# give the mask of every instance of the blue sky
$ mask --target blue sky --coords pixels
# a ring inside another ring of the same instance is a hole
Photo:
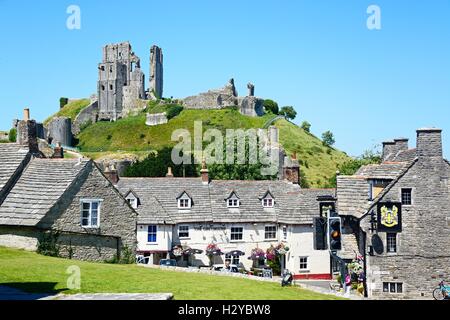
[[[24,1],[0,0],[0,32],[1,36],[0,65],[0,129],[9,130],[13,118],[21,117],[24,106],[30,107],[33,118],[41,121],[57,110],[59,97],[87,97],[96,91],[97,65],[101,59],[101,49],[104,44],[129,40],[140,60],[148,78],[149,47],[155,43],[163,48],[165,61],[165,96],[183,97],[222,86],[233,76],[239,93],[245,94],[247,82],[252,81],[256,88],[256,95],[278,101],[280,105],[293,105],[299,113],[296,123],[307,119],[312,125],[312,132],[319,136],[326,130],[334,131],[337,147],[354,156],[384,140],[401,136],[411,138],[411,145],[415,145],[415,130],[420,127],[431,126],[444,128],[445,155],[450,156],[450,6],[449,0],[418,1],[396,0],[335,0],[249,1],[235,0],[221,1],[203,0],[181,1],[127,1],[128,8],[120,1]],[[367,30],[367,9],[373,3],[381,8],[382,30]],[[73,3],[81,8],[81,30],[66,29],[67,7]]]

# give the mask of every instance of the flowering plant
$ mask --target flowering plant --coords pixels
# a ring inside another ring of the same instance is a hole
[[[267,249],[266,254],[266,256],[267,260],[272,261],[274,261],[277,255],[276,247],[275,249],[272,245]]]
[[[287,246],[283,243],[280,243],[274,248],[277,255],[284,255],[289,251],[289,247]]]
[[[264,250],[263,250],[259,248],[254,248],[256,249],[252,249],[251,254],[251,259],[254,260],[261,260],[265,258],[265,254]]]
[[[208,244],[208,245],[206,249],[206,253],[207,255],[211,255],[213,251],[218,251],[220,250],[217,244],[213,243],[212,243]]]

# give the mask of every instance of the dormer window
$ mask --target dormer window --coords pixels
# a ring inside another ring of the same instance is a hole
[[[240,204],[240,199],[237,194],[233,191],[227,199],[225,199],[227,203],[227,207],[230,208],[239,208]]]
[[[192,205],[192,199],[184,190],[177,198],[178,204],[178,208],[182,210],[186,210],[191,209]]]
[[[139,204],[139,199],[137,195],[131,190],[126,194],[125,198],[129,204],[133,209],[137,209]]]
[[[274,206],[274,198],[270,191],[267,191],[264,195],[263,197],[259,198],[261,201],[263,208],[273,208]]]

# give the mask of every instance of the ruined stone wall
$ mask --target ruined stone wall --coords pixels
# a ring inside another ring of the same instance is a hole
[[[240,107],[239,109],[241,114],[254,117],[264,115],[264,100],[253,96],[249,96],[244,98],[243,98],[240,103],[239,102]]]
[[[97,122],[99,114],[98,101],[94,101],[88,106],[80,111],[80,112],[76,117],[73,123],[72,127],[72,131],[73,135],[76,135],[80,132],[82,127],[90,122],[93,123]]]
[[[64,252],[68,253],[70,246],[75,258],[85,260],[103,261],[113,257],[117,252],[117,243],[112,239],[117,239],[120,251],[125,246],[134,252],[136,245],[136,214],[118,192],[101,173],[94,164],[90,162],[89,167],[76,181],[63,196],[44,219],[40,222],[39,227],[44,228],[49,228],[63,232],[65,236],[60,239]],[[102,199],[99,215],[100,228],[90,229],[81,227],[81,199]]]
[[[232,78],[227,85],[221,89],[211,90],[207,92],[194,96],[187,97],[183,101],[183,106],[187,109],[221,109],[225,107],[234,106],[238,106],[238,99],[236,90],[234,85],[234,81]]]
[[[161,99],[163,96],[163,56],[162,49],[156,46],[152,46],[150,50],[150,77],[149,90],[155,94],[157,99]]]
[[[71,119],[67,117],[55,117],[48,123],[47,128],[48,128],[47,137],[53,144],[60,142],[64,146],[72,146],[72,126]]]
[[[164,113],[153,114],[149,114],[147,113],[146,121],[146,125],[149,126],[154,126],[162,124],[168,123],[168,120],[167,115],[164,111]]]

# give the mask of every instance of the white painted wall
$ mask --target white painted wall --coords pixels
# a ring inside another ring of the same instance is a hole
[[[208,244],[215,242],[224,253],[234,250],[241,250],[247,255],[240,257],[241,266],[248,270],[252,267],[253,261],[248,259],[252,249],[257,247],[266,250],[272,245],[274,246],[283,241],[290,249],[286,257],[286,267],[295,274],[329,274],[330,270],[330,259],[328,251],[318,251],[313,249],[313,229],[312,225],[291,225],[287,226],[287,239],[283,238],[282,225],[277,225],[277,236],[275,240],[265,240],[265,226],[274,225],[269,223],[221,224],[214,224],[212,230],[210,224],[204,225],[202,229],[198,228],[203,225],[198,223],[190,224],[181,224],[179,225],[189,226],[189,238],[178,238],[178,225],[174,226],[170,226],[158,225],[157,244],[147,244],[147,225],[138,225],[138,248],[142,251],[149,250],[153,251],[166,250],[170,251],[174,245],[179,244],[193,248],[203,250],[203,254],[195,255],[190,261],[190,265],[209,265],[209,258],[206,256],[205,251]],[[231,240],[231,227],[244,227],[243,241],[235,241]],[[308,257],[308,270],[304,270],[300,271],[300,257]],[[215,263],[224,263],[225,256],[215,257]]]

